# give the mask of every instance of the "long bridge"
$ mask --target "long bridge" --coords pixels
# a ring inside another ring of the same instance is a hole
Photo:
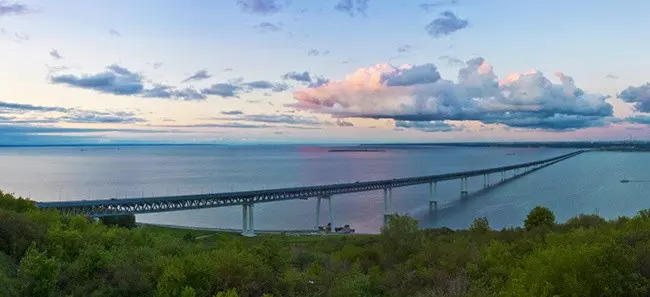
[[[360,192],[383,190],[384,223],[391,214],[392,202],[392,188],[404,187],[424,184],[428,184],[428,200],[430,212],[438,209],[435,197],[437,182],[460,180],[460,196],[468,195],[467,182],[470,177],[483,177],[484,187],[492,186],[491,176],[495,174],[499,175],[495,184],[499,184],[511,178],[515,178],[523,174],[531,172],[586,152],[586,149],[554,157],[537,161],[485,169],[433,175],[394,179],[315,186],[208,194],[116,199],[88,200],[53,202],[37,202],[37,207],[45,209],[56,209],[65,214],[98,217],[165,212],[242,205],[242,235],[249,236],[254,236],[254,205],[258,203],[264,203],[287,200],[317,198],[317,203],[315,228],[318,228],[322,200],[327,200],[329,207],[329,221],[334,229],[331,199],[335,195]]]

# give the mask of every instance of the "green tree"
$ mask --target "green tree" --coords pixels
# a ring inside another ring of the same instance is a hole
[[[39,252],[33,245],[26,253],[24,258],[20,261],[19,272],[20,290],[23,296],[43,296],[41,297],[53,296],[56,290],[56,283],[59,277],[60,269],[60,263],[53,258],[48,258],[45,253]]]
[[[524,222],[526,230],[531,230],[537,228],[552,228],[555,224],[555,216],[551,210],[545,207],[537,206],[530,212]]]
[[[239,295],[235,289],[230,289],[232,290],[218,292],[215,296],[216,297],[239,297]]]
[[[385,260],[385,264],[392,265],[404,261],[417,251],[421,246],[423,233],[418,226],[418,221],[406,215],[401,215],[398,214],[390,216],[387,223],[381,230],[380,239],[380,244],[382,252],[381,255]]]
[[[488,220],[486,217],[481,217],[479,218],[475,218],[469,229],[470,231],[478,233],[484,233],[490,230],[490,228]]]

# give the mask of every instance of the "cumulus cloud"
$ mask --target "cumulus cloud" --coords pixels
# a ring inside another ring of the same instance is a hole
[[[24,14],[28,12],[29,12],[29,7],[25,5],[16,3],[11,4],[6,1],[0,1],[0,17],[2,16],[17,15]]]
[[[242,8],[243,11],[256,14],[260,14],[264,15],[277,13],[281,10],[281,6],[277,0],[237,0],[238,5]]]
[[[633,115],[635,116],[628,117],[624,120],[627,122],[637,124],[643,124],[650,125],[650,115]]]
[[[634,109],[639,112],[650,113],[650,83],[646,83],[646,84],[638,86],[631,86],[622,91],[618,96],[619,98],[628,103],[634,103]]]
[[[435,38],[446,36],[465,28],[469,25],[468,21],[460,18],[450,11],[445,11],[440,14],[440,16],[432,21],[426,26],[426,30],[429,35]]]
[[[114,64],[107,67],[106,71],[97,74],[75,75],[69,74],[53,75],[49,78],[52,84],[61,84],[73,87],[92,90],[102,93],[115,95],[134,96],[149,98],[176,99],[187,100],[201,100],[206,99],[206,95],[192,88],[177,89],[176,87],[159,84],[154,84],[150,87],[145,87],[143,76],[117,64]]]
[[[278,25],[273,24],[269,22],[262,22],[256,25],[255,26],[255,27],[258,31],[263,33],[272,32],[276,32],[281,30],[281,27]]]
[[[56,49],[52,49],[49,54],[50,54],[51,57],[58,60],[59,59],[63,59],[63,58]]]
[[[445,132],[458,131],[463,130],[456,126],[448,124],[442,121],[424,121],[420,122],[414,121],[395,121],[395,127],[398,128],[408,129],[412,129],[424,132]]]
[[[189,82],[192,81],[199,81],[207,79],[212,77],[212,75],[208,74],[207,70],[205,69],[201,69],[203,70],[200,70],[188,77],[181,81],[183,83]]]
[[[348,13],[350,16],[355,16],[357,14],[366,15],[366,11],[368,7],[369,0],[339,0],[339,2],[335,5],[334,9],[340,12]]]
[[[613,107],[604,100],[608,97],[597,94],[589,94],[576,87],[572,78],[562,73],[555,73],[561,84],[554,84],[540,72],[535,70],[522,73],[514,73],[500,81],[494,72],[493,67],[482,58],[476,58],[466,62],[467,66],[459,70],[458,82],[442,79],[433,64],[395,66],[388,64],[379,64],[369,68],[361,68],[340,81],[331,81],[319,86],[302,88],[294,90],[295,107],[330,114],[336,117],[380,118],[420,122],[452,120],[474,120],[489,124],[501,123],[508,126],[537,129],[566,130],[605,125],[607,123],[604,119],[613,115]]]

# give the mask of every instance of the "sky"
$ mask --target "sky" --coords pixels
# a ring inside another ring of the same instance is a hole
[[[650,29],[645,13],[650,9],[649,1],[633,0],[626,1],[402,0],[262,0],[174,1],[169,0],[109,1],[64,0],[60,1],[0,1],[0,145],[43,144],[160,143],[353,143],[398,142],[605,140],[650,139],[650,78],[645,70],[650,68],[650,45],[638,35]]]

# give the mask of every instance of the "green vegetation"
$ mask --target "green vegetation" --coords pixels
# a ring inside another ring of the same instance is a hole
[[[179,296],[209,297],[266,296],[416,296],[648,296],[650,292],[650,211],[641,211],[638,216],[607,221],[595,215],[581,215],[562,224],[556,224],[553,212],[544,208],[535,208],[526,219],[525,227],[491,231],[487,218],[478,218],[467,231],[446,229],[420,230],[416,221],[406,216],[393,216],[379,235],[351,236],[301,236],[265,235],[249,238],[215,232],[172,229],[149,226],[129,229],[79,217],[63,216],[54,211],[40,211],[29,201],[0,192],[0,296],[16,297],[21,296],[67,297],[72,296],[151,296],[156,297]]]

